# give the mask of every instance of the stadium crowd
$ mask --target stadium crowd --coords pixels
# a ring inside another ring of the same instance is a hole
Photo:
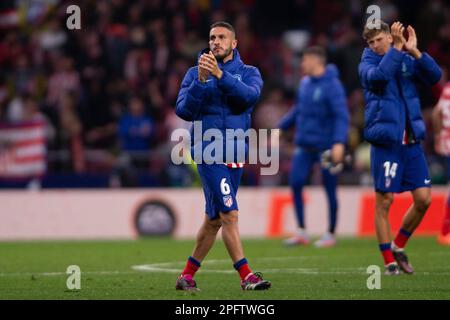
[[[382,19],[389,23],[398,20],[414,26],[418,33],[419,47],[434,57],[444,70],[440,85],[421,92],[423,112],[429,133],[425,145],[432,177],[436,183],[446,183],[445,162],[434,153],[431,123],[431,112],[447,79],[447,72],[450,68],[450,1],[434,0],[423,2],[399,0],[366,1],[288,0],[279,5],[270,2],[251,0],[192,0],[188,1],[164,0],[84,0],[75,2],[81,9],[81,30],[68,30],[66,26],[66,8],[73,2],[63,0],[21,1],[7,0],[0,3],[0,89],[0,122],[15,123],[37,119],[45,120],[48,150],[48,176],[84,177],[85,181],[97,176],[108,177],[104,186],[183,186],[199,183],[191,166],[174,166],[170,160],[170,134],[176,128],[190,126],[175,115],[174,108],[180,84],[187,69],[195,63],[198,53],[207,46],[208,30],[212,22],[222,20],[231,21],[237,32],[238,48],[243,61],[260,69],[265,82],[262,96],[253,113],[253,127],[258,128],[274,128],[281,116],[291,108],[301,74],[299,66],[302,49],[309,45],[320,45],[326,48],[329,60],[338,66],[346,91],[351,119],[348,150],[353,157],[352,165],[341,175],[341,182],[349,184],[369,184],[369,146],[363,141],[364,99],[359,83],[357,70],[364,44],[361,34],[367,16],[365,10],[369,4],[378,4],[382,10]],[[280,173],[276,176],[259,176],[257,168],[250,166],[244,175],[244,185],[275,185],[287,183],[292,144],[286,139],[282,141]],[[313,175],[312,182],[319,179]]]

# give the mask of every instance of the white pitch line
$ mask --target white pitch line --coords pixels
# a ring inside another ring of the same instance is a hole
[[[366,276],[367,273],[355,270],[356,271],[336,271],[329,271],[309,270],[298,268],[288,268],[286,269],[263,269],[264,272],[271,273],[278,273],[282,272],[290,274],[315,275],[357,275]],[[0,273],[0,277],[29,277],[34,276],[38,277],[67,276],[67,274],[63,272],[45,272],[43,273]],[[91,272],[83,272],[82,275],[127,275],[136,274],[136,272],[114,271],[93,271]],[[139,271],[158,273],[172,273],[176,274],[181,271],[178,269],[145,269],[133,268],[134,270]],[[428,272],[415,272],[415,275],[432,276],[450,276],[450,272]],[[210,273],[235,274],[235,270],[212,270],[204,269],[201,273]]]
[[[321,271],[317,268],[280,268],[262,269],[261,271],[268,273],[277,273],[282,272],[292,274],[297,274],[314,275],[327,274],[336,275],[340,274],[347,275],[367,275],[365,267],[344,267],[342,268],[330,268],[329,270]],[[175,267],[185,265],[185,261],[177,261],[175,262],[171,262],[137,265],[131,267],[133,270],[146,272],[165,273],[180,273],[180,268]],[[311,258],[309,257],[267,257],[263,258],[255,258],[254,261],[270,261],[297,260],[303,260]],[[231,274],[236,272],[232,268],[224,270],[222,269],[208,269],[203,268],[201,273],[214,273]],[[218,264],[229,263],[230,259],[213,259],[205,261],[204,266]],[[415,272],[419,275],[450,275],[450,272],[431,272]],[[434,267],[426,269],[430,270],[450,270],[450,267]]]
[[[174,261],[170,262],[164,262],[131,266],[132,271],[85,271],[81,273],[84,275],[119,275],[136,274],[136,271],[141,272],[166,273],[179,273],[181,268],[185,263],[185,261]],[[278,273],[282,272],[290,274],[321,275],[340,275],[366,275],[366,267],[341,267],[339,268],[331,268],[322,271],[317,268],[278,268],[262,269],[261,271],[268,273]],[[0,273],[0,277],[23,277],[42,276],[46,277],[57,276],[67,276],[66,272],[35,272],[37,273],[27,272],[22,273],[16,272],[11,273]],[[308,260],[322,258],[317,256],[312,257],[302,256],[297,257],[293,256],[285,257],[265,257],[251,259],[254,261],[267,261],[271,262],[275,261],[298,260]],[[425,272],[416,272],[416,275],[423,275],[427,276],[436,275],[450,275],[450,267],[447,266],[429,267]],[[202,268],[202,273],[211,273],[232,274],[236,272],[231,267],[228,269],[214,269]],[[204,266],[230,263],[230,259],[213,259],[205,261]],[[440,273],[435,271],[440,269]],[[430,272],[429,270],[436,270]]]
[[[181,265],[185,264],[185,261],[179,261],[175,262],[170,262],[150,264],[132,266],[133,270],[149,272],[176,273],[180,273],[180,268],[173,268],[177,265]],[[275,272],[289,271],[293,273],[298,273],[315,274],[319,271],[315,268],[279,268],[275,269],[264,269],[265,272]],[[271,258],[267,257],[265,258],[254,259],[254,260],[263,261],[291,260],[293,259],[298,260],[303,260],[307,257],[275,257]],[[236,272],[231,268],[226,270],[208,269],[203,268],[202,271],[204,273],[216,273],[231,274]],[[230,259],[213,259],[205,261],[204,266],[216,264],[230,263]]]
[[[349,268],[333,268],[332,271],[321,271],[316,269],[298,268],[283,268],[279,269],[263,269],[264,272],[271,273],[275,273],[284,272],[290,274],[319,275],[367,275],[365,271],[360,271],[364,268],[357,268],[353,269]],[[46,277],[59,276],[67,276],[66,272],[53,272],[31,273],[0,273],[0,277],[21,277],[42,276]],[[181,269],[171,269],[167,268],[165,269],[148,267],[153,265],[151,265],[143,265],[139,266],[133,266],[132,269],[136,271],[159,273],[179,273]],[[83,275],[127,275],[136,274],[136,272],[116,271],[92,271],[90,272],[82,272]],[[422,272],[415,272],[416,275],[435,276],[446,276],[450,275],[450,272],[433,272],[426,271]],[[226,270],[213,270],[203,269],[201,273],[212,273],[233,274],[236,272],[230,269]],[[443,268],[432,268],[435,269],[445,269]]]

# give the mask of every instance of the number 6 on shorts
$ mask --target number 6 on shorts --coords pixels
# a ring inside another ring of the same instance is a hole
[[[221,192],[223,195],[227,195],[230,194],[231,190],[230,191],[230,187],[226,182],[226,178],[223,178],[221,181],[220,186]]]

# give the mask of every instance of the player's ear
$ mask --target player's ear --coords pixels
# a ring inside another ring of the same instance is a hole
[[[387,38],[389,43],[392,44],[393,42],[393,38],[391,34],[388,34]]]
[[[235,49],[237,46],[237,39],[233,39],[232,42],[232,49]]]

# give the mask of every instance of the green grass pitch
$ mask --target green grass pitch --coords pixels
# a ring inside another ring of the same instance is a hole
[[[238,275],[233,269],[223,243],[218,240],[195,278],[201,291],[195,293],[181,292],[174,289],[175,281],[193,247],[193,241],[177,241],[165,238],[147,239],[132,241],[73,241],[11,242],[0,243],[0,299],[239,299],[266,299],[270,300],[291,299],[450,299],[450,248],[438,245],[435,238],[415,237],[410,241],[407,252],[416,270],[416,274],[393,277],[381,276],[381,290],[369,290],[366,284],[369,276],[366,272],[368,266],[382,264],[375,239],[371,238],[356,239],[341,238],[336,248],[322,249],[311,247],[284,248],[279,240],[243,240],[246,255],[253,270],[263,272],[264,277],[272,281],[272,289],[265,291],[245,292],[240,289]],[[81,270],[81,290],[69,290],[66,286],[67,277],[66,270],[69,265],[78,265]]]

